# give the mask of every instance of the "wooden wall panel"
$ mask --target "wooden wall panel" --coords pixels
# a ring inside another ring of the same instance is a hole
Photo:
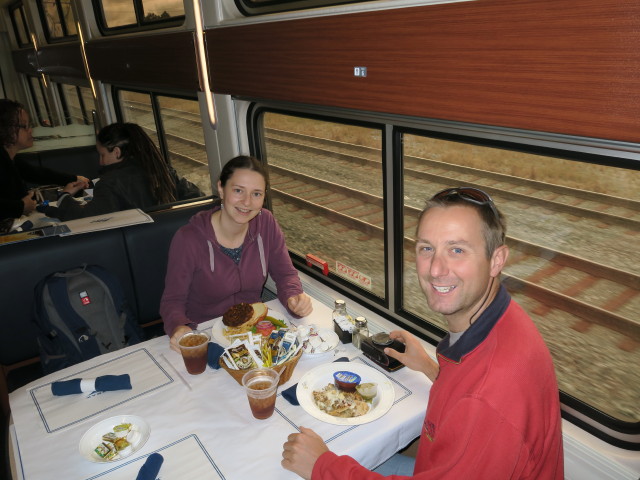
[[[193,32],[174,33],[122,38],[109,38],[88,42],[85,48],[92,77],[105,82],[150,88],[196,91],[200,88],[198,73],[195,58],[195,50]]]
[[[471,2],[434,5],[211,29],[206,32],[213,88],[216,92],[425,117],[634,142],[640,142],[640,3],[635,0],[479,0]],[[353,72],[354,66],[367,66],[367,78],[355,78]]]

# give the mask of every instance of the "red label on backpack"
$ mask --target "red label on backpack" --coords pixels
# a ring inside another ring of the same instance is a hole
[[[82,291],[79,295],[81,300],[81,302],[83,305],[87,305],[91,304],[91,300],[86,291]]]

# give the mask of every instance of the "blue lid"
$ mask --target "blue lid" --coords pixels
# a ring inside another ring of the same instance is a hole
[[[357,374],[347,371],[338,371],[333,374],[335,380],[339,381],[343,383],[352,384],[359,384],[362,378]]]

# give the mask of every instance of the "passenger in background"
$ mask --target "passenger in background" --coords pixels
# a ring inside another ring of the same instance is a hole
[[[415,463],[408,457],[397,455],[371,473],[352,458],[331,453],[318,434],[302,426],[299,433],[291,434],[283,447],[282,466],[306,479],[323,480],[374,479],[384,475],[406,475],[418,479],[493,479],[562,480],[564,469],[559,394],[552,358],[534,323],[500,283],[499,277],[510,253],[505,242],[505,220],[486,193],[472,188],[451,188],[436,194],[427,204],[420,216],[416,238],[416,264],[419,282],[431,309],[442,314],[448,325],[449,332],[436,348],[438,364],[430,358],[416,337],[405,331],[392,331],[389,336],[406,344],[405,354],[386,347],[385,353],[403,362],[407,367],[425,374],[433,383],[430,393]]]
[[[3,148],[0,149],[0,220],[10,225],[14,219],[27,215],[34,211],[37,205],[33,191],[28,190],[25,180],[33,183],[65,185],[70,182],[75,182],[82,188],[88,186],[89,179],[83,177],[54,171],[49,169],[33,167],[26,163],[15,164],[14,159],[19,151],[31,147],[33,143],[32,131],[29,116],[23,105],[15,101],[7,99],[0,99],[0,138]]]
[[[221,201],[221,205],[194,215],[188,224],[177,231],[171,243],[164,292],[161,300],[160,313],[163,319],[165,332],[170,336],[171,348],[178,351],[177,340],[183,333],[196,328],[198,324],[219,316],[235,304],[259,302],[268,274],[275,281],[280,302],[293,314],[301,317],[309,315],[312,310],[311,300],[303,291],[300,280],[289,256],[283,233],[270,211],[262,208],[268,187],[268,175],[262,163],[253,157],[239,156],[226,163],[221,172],[217,187]]]
[[[46,214],[65,220],[70,220],[136,208],[145,209],[155,206],[204,195],[193,184],[185,182],[195,189],[188,195],[179,188],[185,183],[167,163],[154,143],[139,125],[131,123],[114,123],[105,127],[98,133],[96,147],[100,157],[100,179],[95,184],[92,200],[82,204],[70,198],[85,187],[80,181],[66,185],[58,200],[58,208]]]

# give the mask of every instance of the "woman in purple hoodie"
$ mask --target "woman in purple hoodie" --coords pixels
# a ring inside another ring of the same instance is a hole
[[[222,205],[195,214],[188,224],[177,231],[171,243],[164,292],[161,301],[160,309],[165,331],[171,337],[171,348],[178,350],[176,341],[182,334],[195,328],[200,323],[222,315],[230,307],[241,302],[251,303],[260,301],[263,287],[268,275],[275,281],[280,302],[293,314],[300,317],[309,315],[312,310],[311,300],[303,291],[300,280],[289,256],[283,233],[270,211],[262,208],[268,185],[268,174],[259,160],[248,156],[240,156],[232,159],[223,167],[217,186]]]

